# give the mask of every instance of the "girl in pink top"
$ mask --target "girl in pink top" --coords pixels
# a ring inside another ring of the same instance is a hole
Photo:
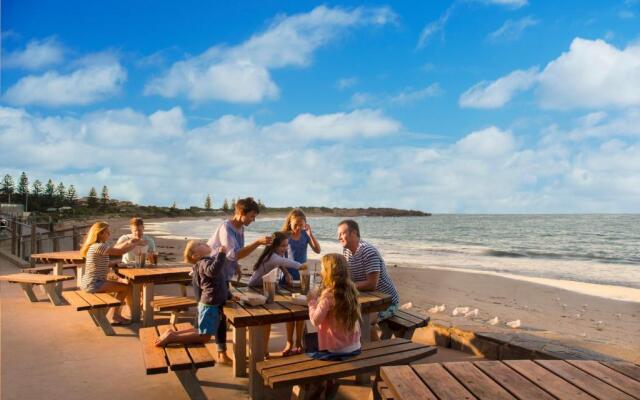
[[[322,266],[321,271],[322,284],[319,291],[310,291],[308,295],[310,321],[318,329],[318,347],[320,351],[309,354],[313,358],[327,360],[343,360],[360,353],[360,330],[361,314],[357,299],[358,292],[354,284],[350,279],[348,264],[343,255],[332,253],[322,257],[321,262]],[[327,398],[337,392],[337,384],[332,380],[326,383]],[[320,392],[325,389],[322,385],[311,390]]]

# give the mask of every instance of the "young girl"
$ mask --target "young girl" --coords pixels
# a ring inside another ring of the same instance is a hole
[[[195,294],[198,301],[198,327],[179,331],[169,330],[165,331],[156,341],[156,346],[164,346],[171,343],[180,343],[184,344],[197,343],[205,343],[209,341],[212,335],[216,334],[223,318],[222,309],[226,301],[230,297],[227,283],[224,273],[224,268],[226,257],[226,249],[222,245],[214,258],[210,256],[212,250],[207,244],[192,240],[187,245],[184,251],[184,262],[194,264],[193,277],[192,281]],[[226,350],[218,346],[218,362],[225,362]]]
[[[289,242],[288,257],[299,263],[307,263],[307,245],[316,253],[319,254],[321,250],[319,243],[313,234],[311,228],[307,223],[305,214],[299,209],[293,209],[287,216],[284,224],[281,230],[289,235]],[[282,355],[284,356],[301,353],[302,349],[301,345],[304,325],[304,321],[298,321],[295,323],[291,322],[286,324],[287,334],[287,343]],[[294,269],[288,269],[293,280],[299,280],[300,276],[298,271]],[[296,334],[295,349],[293,346],[294,327]]]
[[[250,278],[248,286],[262,286],[262,277],[276,268],[280,268],[285,275],[286,279],[290,282],[291,278],[289,270],[297,271],[306,268],[305,265],[292,260],[285,257],[289,245],[287,235],[282,232],[274,232],[271,237],[272,240],[270,245],[266,246],[263,252],[258,259],[253,268],[254,272]],[[265,339],[266,347],[268,350],[268,343],[271,329],[269,324],[265,330]]]
[[[360,330],[361,314],[357,299],[358,292],[354,284],[350,279],[347,260],[340,254],[332,253],[322,257],[321,262],[322,266],[321,270],[322,284],[319,291],[310,291],[308,295],[309,313],[310,321],[318,329],[318,352],[310,353],[311,358],[326,360],[343,360],[361,353]],[[326,398],[330,398],[337,393],[338,386],[334,380],[326,382]],[[324,389],[323,385],[318,385],[311,391],[319,394]]]
[[[110,231],[108,223],[100,221],[92,225],[80,250],[81,254],[85,257],[85,272],[81,281],[81,289],[90,293],[116,293],[115,297],[119,300],[124,300],[131,308],[131,290],[129,285],[120,282],[107,279],[110,267],[117,266],[118,262],[110,262],[109,256],[121,256],[130,251],[137,246],[142,246],[146,245],[146,241],[136,238],[131,238],[121,242],[112,247],[106,243],[110,236]],[[131,322],[121,316],[121,307],[115,307],[113,313],[111,325],[126,325]]]

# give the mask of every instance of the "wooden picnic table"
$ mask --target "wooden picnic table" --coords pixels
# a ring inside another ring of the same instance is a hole
[[[469,399],[487,399],[496,400],[507,399],[532,400],[549,399],[610,400],[627,400],[640,399],[640,366],[627,362],[603,362],[587,360],[510,360],[500,361],[454,362],[382,367],[380,373],[382,380],[377,386],[377,398],[400,400],[418,399],[422,400]]]
[[[63,267],[65,263],[70,264],[77,264],[76,277],[76,283],[79,288],[81,284],[81,279],[84,272],[84,265],[85,257],[82,256],[79,250],[75,250],[73,251],[63,251],[31,254],[30,258],[38,262],[54,264],[53,273],[55,275],[63,275]],[[62,283],[58,283],[56,286],[56,292],[61,296],[62,288]]]
[[[246,330],[249,329],[249,391],[252,399],[261,399],[263,395],[263,386],[262,379],[257,371],[256,364],[265,359],[265,351],[264,334],[267,326],[275,323],[290,322],[309,319],[308,306],[293,303],[291,291],[278,286],[273,303],[268,303],[261,306],[249,306],[236,301],[228,301],[224,307],[224,312],[227,319],[234,327],[233,338],[234,364],[234,371],[236,376],[246,376]],[[358,298],[361,308],[363,319],[361,327],[361,339],[364,344],[370,341],[370,313],[382,311],[389,307],[391,303],[391,296],[380,292],[361,292]],[[250,291],[261,293],[257,288],[237,287],[231,290],[243,293]]]
[[[190,279],[189,274],[192,270],[192,265],[181,263],[171,263],[169,264],[161,264],[152,267],[138,268],[118,268],[116,273],[120,276],[126,279],[133,285],[132,296],[132,321],[136,322],[140,321],[140,293],[142,288],[142,298],[143,302],[142,313],[143,315],[142,320],[143,326],[152,326],[154,319],[154,311],[151,303],[154,296],[154,285],[169,282]]]

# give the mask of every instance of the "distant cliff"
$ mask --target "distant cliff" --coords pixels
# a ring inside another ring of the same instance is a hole
[[[374,217],[395,217],[418,216],[431,216],[431,213],[427,213],[415,210],[407,210],[391,208],[376,208],[372,207],[366,208],[340,208],[318,207],[309,207],[299,206],[307,215],[324,216],[349,217],[369,216]],[[288,213],[293,207],[284,207],[280,208],[266,208],[260,213],[271,214],[277,214],[279,215]]]

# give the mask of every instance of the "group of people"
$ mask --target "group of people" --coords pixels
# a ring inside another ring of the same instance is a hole
[[[184,250],[184,261],[194,265],[192,281],[198,304],[198,323],[196,328],[179,331],[169,330],[159,337],[156,344],[162,346],[172,343],[204,343],[215,337],[220,362],[227,363],[231,361],[226,352],[226,337],[227,327],[223,306],[231,297],[229,285],[234,276],[242,276],[239,262],[263,245],[264,249],[253,266],[253,273],[249,281],[249,286],[262,286],[262,277],[277,267],[282,271],[282,283],[298,280],[300,270],[306,268],[308,246],[319,255],[321,248],[302,210],[294,209],[289,213],[281,230],[269,236],[261,237],[249,244],[245,243],[244,229],[255,220],[260,211],[258,204],[250,197],[236,201],[233,217],[222,222],[207,242],[189,241]],[[320,273],[321,281],[319,289],[310,291],[307,295],[310,321],[318,329],[318,349],[310,356],[322,359],[340,359],[358,354],[360,350],[360,324],[362,320],[357,300],[359,291],[378,291],[391,295],[392,303],[389,308],[372,317],[372,340],[377,340],[378,334],[375,324],[391,316],[398,308],[399,296],[386,268],[383,258],[375,247],[361,239],[359,226],[354,220],[346,219],[337,225],[337,237],[343,249],[342,254],[333,253],[322,256]],[[86,259],[86,272],[82,282],[82,289],[91,292],[115,292],[117,297],[130,303],[130,290],[126,283],[108,280],[109,257],[131,253],[137,246],[155,247],[151,238],[145,236],[141,219],[131,219],[132,234],[123,236],[113,247],[106,244],[110,234],[108,225],[102,221],[93,225],[81,250]],[[284,356],[301,353],[304,322],[287,323],[287,344],[283,351]],[[127,323],[117,309],[112,317],[115,323]]]

